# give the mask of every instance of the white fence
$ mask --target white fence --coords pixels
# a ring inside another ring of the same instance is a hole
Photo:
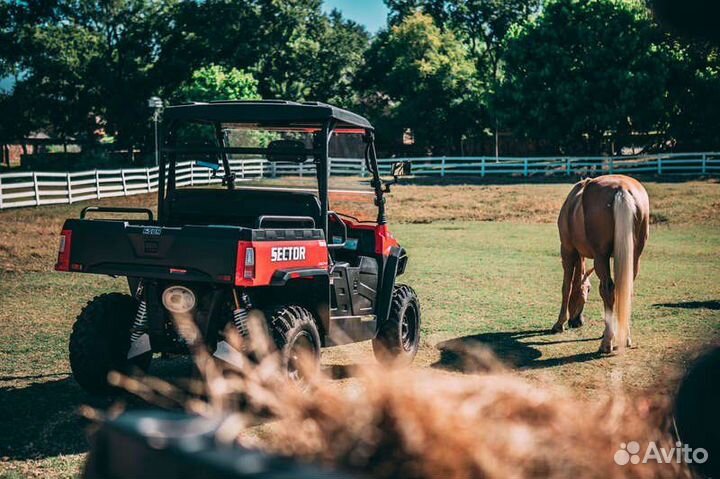
[[[566,175],[592,176],[610,173],[650,175],[720,175],[720,153],[708,152],[620,157],[537,157],[530,158],[460,157],[437,157],[401,158],[413,162],[412,174],[419,176],[539,177]],[[157,190],[158,167],[84,171],[71,173],[51,172],[17,172],[0,174],[0,209],[28,206],[75,203],[80,201],[153,192]],[[229,161],[239,181],[282,176],[311,176],[315,174],[315,165],[276,164],[260,159]],[[190,162],[177,163],[177,186],[206,185],[220,183],[221,178],[213,176],[213,171]],[[366,176],[367,172],[362,159],[331,159],[331,176]],[[388,174],[392,163],[399,159],[379,159],[381,173]]]
[[[521,177],[566,176],[595,176],[603,174],[677,175],[720,175],[720,152],[706,152],[704,153],[690,153],[613,157],[500,157],[436,157],[402,158],[412,162],[412,174],[420,176],[470,176]],[[398,159],[385,159],[380,161],[382,172],[389,172],[390,164]]]

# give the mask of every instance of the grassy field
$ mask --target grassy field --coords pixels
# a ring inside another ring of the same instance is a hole
[[[622,356],[602,357],[596,353],[602,332],[601,305],[595,277],[585,327],[558,335],[547,334],[557,316],[561,275],[556,228],[552,223],[570,185],[417,185],[396,187],[388,205],[394,232],[412,257],[404,280],[417,290],[423,307],[423,343],[415,366],[440,368],[460,375],[456,356],[446,350],[450,344],[485,345],[529,380],[570,388],[577,395],[597,398],[618,388],[637,389],[653,387],[668,393],[692,354],[720,338],[720,183],[708,182],[648,183],[655,220],[637,284],[633,318],[633,335],[639,347]],[[73,320],[84,303],[98,293],[126,288],[122,279],[55,273],[50,270],[55,258],[58,233],[64,217],[76,216],[82,205],[0,211],[0,412],[0,477],[65,477],[77,473],[87,446],[82,420],[76,414],[78,407],[90,400],[70,378],[66,343]],[[373,362],[367,343],[325,351],[323,361],[326,366]],[[160,375],[175,374],[178,366],[157,361],[152,370]],[[140,196],[129,199],[133,205],[152,204],[152,197]],[[117,199],[103,204],[124,204],[128,200]],[[357,208],[343,199],[345,208]]]

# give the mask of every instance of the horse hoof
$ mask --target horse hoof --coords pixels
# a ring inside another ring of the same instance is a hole
[[[552,327],[551,332],[551,333],[555,334],[562,333],[564,330],[565,329],[563,325],[558,325],[557,323]]]
[[[582,315],[579,315],[569,321],[568,324],[570,328],[578,328],[584,325],[584,319]]]
[[[608,343],[602,342],[599,349],[599,353],[603,354],[604,355],[611,355],[615,353],[614,349],[612,346],[612,344]]]

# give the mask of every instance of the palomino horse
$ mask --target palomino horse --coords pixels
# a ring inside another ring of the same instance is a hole
[[[650,213],[648,196],[644,187],[635,179],[621,175],[609,175],[582,181],[574,185],[563,205],[558,220],[564,276],[562,290],[562,304],[558,320],[552,328],[552,332],[561,332],[569,318],[571,327],[581,326],[583,321],[582,315],[590,286],[589,277],[593,270],[585,272],[585,258],[594,259],[594,269],[600,280],[600,292],[604,305],[605,330],[600,347],[600,352],[611,353],[614,345],[621,349],[626,345],[631,348],[630,325],[631,304],[634,280],[638,273],[639,259],[648,238]],[[610,257],[613,257],[613,278],[610,269]]]

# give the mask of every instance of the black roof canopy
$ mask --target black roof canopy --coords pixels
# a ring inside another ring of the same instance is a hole
[[[337,127],[353,127],[373,130],[372,126],[367,119],[349,111],[319,102],[296,102],[280,100],[242,100],[232,101],[197,102],[166,107],[163,114],[166,121],[193,121],[231,123],[246,123],[273,126],[319,126],[331,119],[337,120]]]

